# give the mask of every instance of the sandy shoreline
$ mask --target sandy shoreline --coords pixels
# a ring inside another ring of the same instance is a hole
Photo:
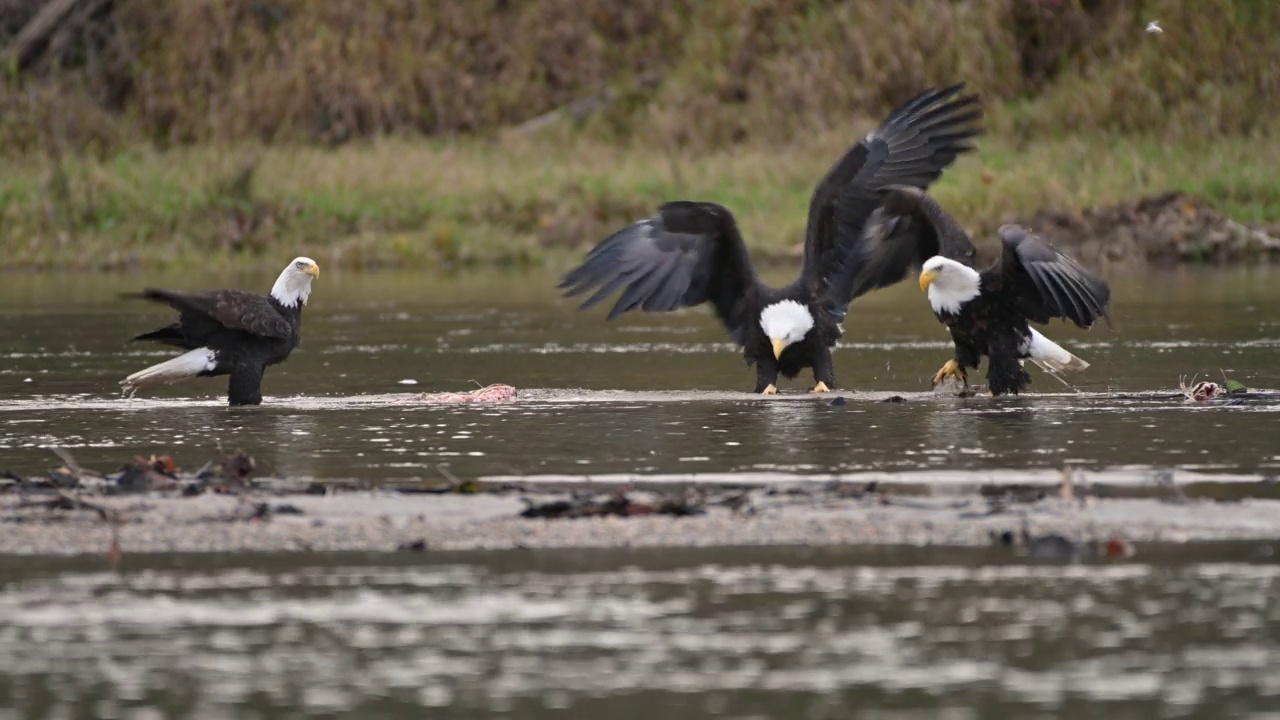
[[[1280,540],[1280,500],[1256,499],[1226,502],[1201,499],[1096,498],[1064,500],[1055,496],[1028,502],[994,502],[977,494],[930,497],[843,496],[836,492],[772,493],[762,490],[737,496],[740,502],[707,506],[703,515],[687,517],[658,515],[540,519],[519,518],[527,499],[538,502],[570,499],[568,493],[497,493],[433,495],[359,491],[320,495],[254,493],[243,498],[210,494],[191,498],[134,496],[94,498],[93,504],[115,511],[123,519],[117,530],[121,552],[374,551],[569,548],[888,544],[960,546],[990,546],[1003,533],[1019,533],[1025,525],[1033,536],[1060,535],[1079,544],[1104,543],[1118,532],[1133,543],[1239,540]],[[105,554],[110,545],[112,529],[95,510],[49,508],[46,498],[9,496],[0,498],[0,519],[7,528],[0,535],[0,554],[33,555]],[[644,503],[646,493],[631,493],[633,499]],[[262,502],[273,510],[262,518]]]

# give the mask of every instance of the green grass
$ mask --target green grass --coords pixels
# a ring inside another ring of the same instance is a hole
[[[785,146],[746,145],[681,159],[651,147],[627,148],[583,138],[464,140],[451,144],[386,140],[325,149],[309,146],[195,146],[163,152],[140,148],[105,159],[32,157],[0,159],[0,261],[4,269],[165,267],[201,264],[279,264],[284,256],[308,254],[327,266],[459,267],[479,264],[560,266],[622,225],[649,214],[660,201],[682,198],[712,200],[726,204],[737,216],[758,260],[787,258],[799,249],[811,187],[858,132],[812,136]],[[935,195],[975,233],[1044,208],[1074,210],[1177,189],[1199,197],[1244,222],[1280,222],[1280,145],[1261,138],[1225,137],[1210,141],[1179,143],[1095,133],[1016,144],[990,135],[982,140],[979,151],[960,160],[935,188]]]

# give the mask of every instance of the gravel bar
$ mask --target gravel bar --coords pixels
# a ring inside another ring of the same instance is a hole
[[[657,515],[560,519],[527,519],[519,517],[528,500],[568,499],[568,494],[487,493],[435,495],[353,490],[329,495],[267,495],[244,497],[210,494],[190,498],[134,496],[95,498],[91,502],[118,515],[117,540],[122,553],[264,551],[366,551],[495,549],[888,544],[964,546],[990,545],[1003,533],[1056,534],[1080,543],[1104,542],[1118,532],[1133,543],[1238,540],[1280,540],[1280,501],[1261,499],[1221,502],[1197,499],[1175,502],[1139,498],[1066,500],[1055,497],[998,508],[979,496],[892,500],[871,496],[852,498],[817,493],[796,497],[756,493],[736,508],[710,506],[704,515],[688,517]],[[105,554],[114,529],[97,510],[50,508],[48,501],[12,496],[0,498],[0,517],[7,527],[0,535],[0,553],[27,555]],[[262,502],[272,509],[264,518]]]

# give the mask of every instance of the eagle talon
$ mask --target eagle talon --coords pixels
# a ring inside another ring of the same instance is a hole
[[[832,391],[824,382],[818,381],[816,385],[809,391],[812,393],[824,393]]]
[[[932,380],[932,386],[935,387],[944,381],[949,378],[955,378],[959,380],[967,387],[967,372],[954,359],[948,361],[942,367],[934,376]]]
[[[766,395],[770,395],[777,394],[778,390],[774,384],[768,384],[759,394]]]

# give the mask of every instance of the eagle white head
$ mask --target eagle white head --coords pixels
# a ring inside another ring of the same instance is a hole
[[[305,305],[310,294],[312,281],[319,276],[320,272],[317,264],[312,259],[305,257],[297,257],[283,270],[273,285],[270,294],[285,307],[295,307],[300,304]]]
[[[776,359],[786,347],[803,339],[814,326],[814,318],[807,308],[802,304],[793,300],[783,300],[765,307],[761,313],[760,326],[771,341]]]
[[[957,314],[962,305],[977,297],[981,291],[981,275],[976,270],[956,261],[940,256],[933,256],[923,264],[919,282],[922,291],[927,291],[930,303],[935,313]]]

